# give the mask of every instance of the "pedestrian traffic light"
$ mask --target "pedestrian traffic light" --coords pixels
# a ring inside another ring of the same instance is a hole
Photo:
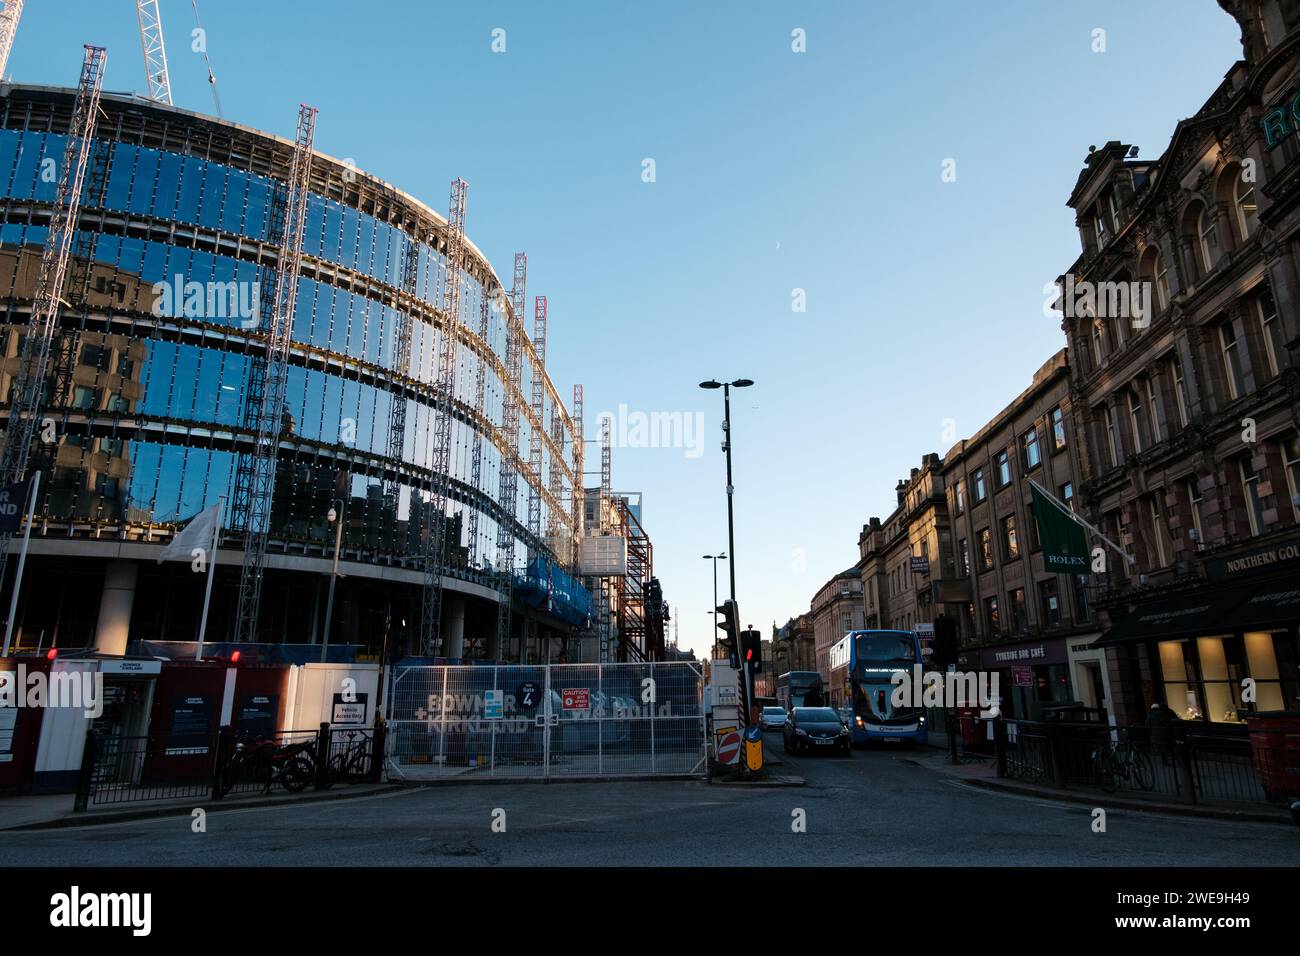
[[[735,602],[729,599],[716,608],[716,613],[722,616],[716,625],[723,633],[720,643],[726,654],[730,665],[734,668],[739,667],[739,657],[737,645],[737,621],[738,617]]]
[[[959,641],[957,633],[956,621],[945,613],[941,613],[934,619],[934,635],[932,645],[932,664],[943,671],[950,665],[956,665],[959,649]]]
[[[759,631],[751,629],[740,631],[740,651],[742,664],[748,665],[750,675],[762,673],[761,636]]]

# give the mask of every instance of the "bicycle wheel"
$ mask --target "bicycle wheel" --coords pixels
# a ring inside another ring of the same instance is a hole
[[[368,748],[356,750],[349,761],[347,769],[349,777],[355,780],[360,780],[369,776],[372,764],[372,757]]]
[[[1153,790],[1155,784],[1153,767],[1148,759],[1140,751],[1130,748],[1130,768],[1131,774],[1139,788],[1145,791]]]
[[[286,791],[293,793],[300,792],[313,782],[314,774],[314,769],[310,762],[301,757],[296,757],[287,761],[282,768],[279,781]]]
[[[1095,754],[1094,761],[1100,784],[1103,790],[1109,793],[1113,793],[1117,790],[1118,784],[1112,753],[1108,749],[1099,751]]]

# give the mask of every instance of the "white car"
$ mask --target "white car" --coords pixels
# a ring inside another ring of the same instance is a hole
[[[763,730],[778,730],[784,727],[787,717],[785,710],[779,706],[768,706],[763,708],[760,714],[760,725]]]

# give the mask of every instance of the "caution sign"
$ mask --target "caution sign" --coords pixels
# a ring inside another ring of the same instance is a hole
[[[590,688],[571,688],[562,690],[562,706],[564,710],[590,710]]]
[[[717,759],[720,764],[729,765],[738,762],[742,740],[741,736],[736,727],[727,727],[716,730],[716,749]]]

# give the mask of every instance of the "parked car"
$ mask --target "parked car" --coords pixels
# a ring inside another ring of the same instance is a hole
[[[768,706],[763,708],[760,714],[760,725],[763,730],[773,730],[783,728],[787,720],[787,716],[784,708],[777,706]]]
[[[797,754],[805,750],[818,751],[835,751],[847,757],[851,751],[851,739],[849,729],[835,710],[829,707],[794,707],[783,727],[783,748],[785,752]]]

